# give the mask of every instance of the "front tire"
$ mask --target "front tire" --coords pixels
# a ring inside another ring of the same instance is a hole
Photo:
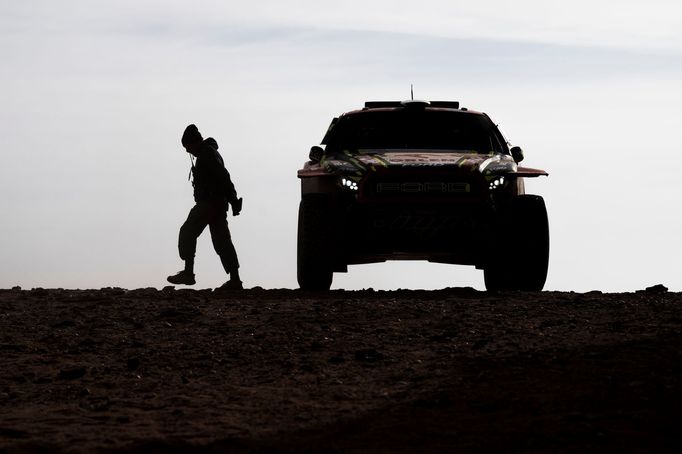
[[[492,255],[490,262],[484,269],[484,276],[486,290],[508,290],[541,291],[546,281],[549,259],[549,228],[546,207],[542,197],[535,195],[519,195],[512,199],[503,217],[502,229],[510,235],[514,242],[514,247],[496,252]]]
[[[332,243],[330,205],[328,197],[321,195],[307,195],[302,198],[299,206],[298,229],[297,262],[297,277],[300,288],[309,291],[325,291],[330,289],[333,278],[332,264],[330,247]]]

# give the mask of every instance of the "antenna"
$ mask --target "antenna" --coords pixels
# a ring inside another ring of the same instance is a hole
[[[411,86],[411,100],[414,100],[413,85],[412,83]]]

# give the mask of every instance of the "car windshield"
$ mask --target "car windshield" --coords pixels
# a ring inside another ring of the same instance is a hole
[[[481,153],[489,153],[493,151],[504,153],[505,149],[501,142],[501,138],[494,125],[486,115],[477,113],[443,110],[424,110],[397,109],[395,110],[370,110],[343,116],[331,126],[323,142],[330,151],[344,149],[359,151],[366,151],[382,149],[466,150]]]

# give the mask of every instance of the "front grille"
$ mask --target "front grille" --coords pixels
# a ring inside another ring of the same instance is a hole
[[[471,189],[469,183],[437,180],[431,181],[408,181],[389,180],[385,181],[371,181],[366,190],[368,195],[375,195],[384,196],[408,194],[412,195],[417,194],[434,195],[457,194],[462,194],[469,193]]]
[[[471,180],[471,175],[464,175],[460,172],[416,173],[408,173],[398,174],[391,172],[377,173],[370,174],[360,183],[360,200],[369,202],[374,201],[403,201],[412,200],[416,202],[443,201],[469,198],[479,193],[478,188]]]

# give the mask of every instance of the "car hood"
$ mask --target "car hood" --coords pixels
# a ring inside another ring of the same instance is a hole
[[[518,168],[511,156],[495,153],[485,154],[469,152],[402,150],[384,150],[372,151],[355,154],[344,152],[323,158],[320,164],[327,172],[336,174],[361,176],[370,171],[376,171],[382,169],[409,169],[434,167],[459,169],[463,171],[477,172],[485,175],[515,172]]]

